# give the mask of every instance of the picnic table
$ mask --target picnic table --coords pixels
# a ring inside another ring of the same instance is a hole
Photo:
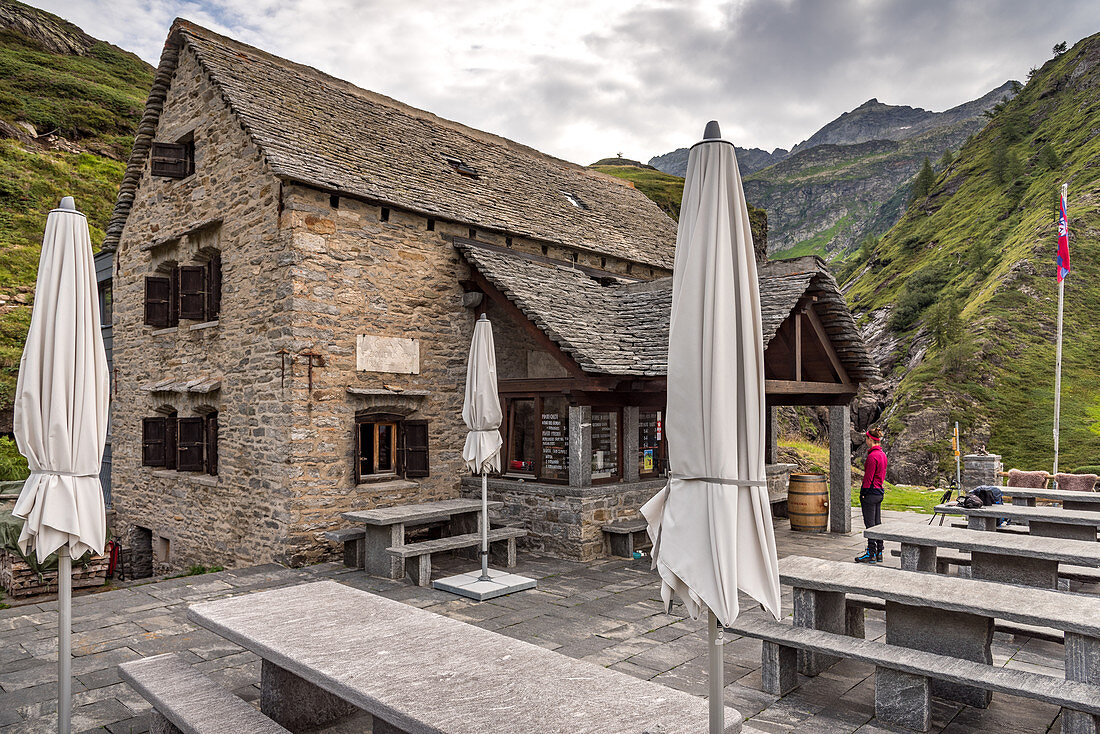
[[[405,563],[402,556],[387,552],[387,549],[406,545],[406,529],[433,523],[445,523],[446,533],[453,536],[475,534],[480,531],[481,500],[469,499],[452,499],[446,500],[342,513],[341,518],[365,527],[364,552],[363,562],[366,573],[392,579],[404,578],[405,572]],[[496,501],[487,503],[490,510],[502,508],[504,503]]]
[[[1031,535],[1071,539],[1097,541],[1097,530],[1100,529],[1100,512],[1092,512],[1052,507],[1034,507],[1011,505],[995,505],[979,508],[969,508],[943,504],[936,506],[935,513],[965,515],[970,529],[992,531],[997,529],[998,518],[1004,518],[1016,523],[1028,525]]]
[[[292,732],[323,726],[363,711],[372,716],[374,734],[480,734],[487,732],[622,734],[696,734],[707,730],[708,706],[705,699],[430,612],[329,581],[324,581],[192,605],[187,618],[261,657],[261,712]],[[742,717],[735,709],[726,708],[726,734],[742,732]]]
[[[1006,498],[1012,498],[1012,505],[1035,506],[1038,499],[1060,502],[1063,509],[1070,510],[1100,511],[1100,493],[1051,489],[1037,489],[1017,487],[1001,487],[1002,495]]]
[[[1065,679],[1100,685],[1100,598],[988,581],[839,562],[799,556],[789,556],[779,561],[781,583],[793,587],[794,625],[844,635],[844,598],[848,592],[880,598],[886,601],[886,644],[992,665],[993,620],[1003,620],[1063,630],[1065,637]],[[989,691],[957,683],[945,684],[933,680],[932,694],[980,707],[989,705]],[[815,675],[838,659],[815,652],[799,652],[804,674]],[[1080,731],[1077,712],[1063,712],[1064,731]]]
[[[1011,536],[995,533],[977,533],[966,529],[899,522],[890,522],[864,530],[866,538],[901,543],[901,568],[913,571],[938,571],[938,549],[947,548],[969,552],[973,578],[1054,589],[1058,588],[1059,564],[1100,568],[1100,546],[1097,542],[1029,535]]]

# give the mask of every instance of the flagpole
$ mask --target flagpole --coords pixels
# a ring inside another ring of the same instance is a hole
[[[1064,279],[1059,271],[1058,285],[1059,283],[1058,302],[1056,364],[1054,408],[1054,424],[1053,429],[1054,451],[1053,474],[1058,474],[1060,420],[1060,393],[1062,358],[1062,345],[1064,298]],[[1068,184],[1063,184],[1061,190],[1061,200],[1060,206],[1063,211],[1068,208],[1067,198]],[[1059,216],[1065,216],[1068,236],[1068,212]]]

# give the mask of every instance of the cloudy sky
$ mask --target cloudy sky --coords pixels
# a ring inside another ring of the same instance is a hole
[[[745,147],[792,147],[831,119],[871,98],[939,111],[978,97],[1009,79],[1024,80],[1030,68],[1046,61],[1057,41],[1073,43],[1100,30],[1100,2],[1094,0],[712,0],[142,0],[28,0],[81,26],[90,34],[135,52],[155,66],[170,23],[178,16],[435,113],[507,137],[582,164],[618,153],[641,160],[696,141],[707,119],[719,119],[726,137]]]

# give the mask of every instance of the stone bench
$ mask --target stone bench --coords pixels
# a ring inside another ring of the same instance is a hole
[[[611,555],[620,557],[633,558],[633,554],[636,547],[650,547],[647,531],[648,523],[643,517],[634,519],[622,520],[602,526],[602,530],[607,537],[609,543]]]
[[[225,734],[229,732],[244,734],[289,734],[288,730],[263,714],[250,704],[208,678],[173,652],[124,663],[119,666],[120,676],[153,706],[150,731],[159,734]]]
[[[364,543],[366,532],[364,528],[348,528],[328,531],[323,534],[326,539],[338,544],[342,544],[343,552],[343,562],[346,567],[353,568],[362,568],[364,564]]]
[[[543,734],[584,731],[605,734],[700,734],[708,730],[708,702],[703,698],[549,650],[422,609],[345,586],[329,580],[191,605],[188,619],[261,657],[261,712],[294,732],[333,724],[361,711],[373,717],[373,734],[481,734],[504,731]],[[725,708],[725,734],[742,732],[741,716],[735,709]]]
[[[473,533],[405,544],[386,548],[386,552],[404,561],[406,574],[419,586],[429,586],[431,573],[431,554],[479,546],[482,541],[481,533]],[[516,539],[527,535],[527,530],[520,528],[506,527],[490,529],[488,533],[488,540],[492,552],[494,543],[499,544],[503,542],[505,546],[504,553],[494,557],[495,562],[509,568],[516,566]]]
[[[947,505],[939,505],[934,508],[935,513],[962,515],[966,516],[968,529],[988,531],[996,530],[998,520],[1004,518],[1016,523],[1028,525],[1030,535],[1080,540],[1097,541],[1097,532],[1100,527],[1100,512],[1073,510],[1057,507],[1033,507],[1017,505],[996,505],[979,508],[970,508]]]
[[[880,721],[924,732],[930,730],[932,717],[931,680],[976,687],[1062,706],[1064,711],[1077,712],[1075,716],[1093,720],[1093,726],[1100,725],[1100,684],[1078,682],[1041,674],[1005,668],[890,644],[871,641],[744,615],[727,628],[732,632],[763,641],[761,678],[765,692],[782,697],[798,686],[798,650],[875,665],[875,713]]]
[[[1070,590],[1066,582],[1072,581],[1081,583],[1100,584],[1100,570],[1083,567],[1071,567],[1061,567],[1057,570],[1058,588],[1062,590]],[[936,565],[936,573],[949,573],[951,566],[972,566],[972,556],[960,551],[941,550],[937,550]],[[890,554],[895,557],[901,557],[903,552],[899,549],[892,549]]]

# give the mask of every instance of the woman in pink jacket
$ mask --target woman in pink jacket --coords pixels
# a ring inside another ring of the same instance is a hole
[[[881,524],[881,505],[884,498],[887,457],[881,446],[882,434],[879,429],[872,428],[866,432],[866,442],[868,449],[860,495],[860,501],[865,527],[869,528]],[[854,560],[858,563],[868,563],[873,564],[882,562],[883,540],[868,540],[867,550]]]

